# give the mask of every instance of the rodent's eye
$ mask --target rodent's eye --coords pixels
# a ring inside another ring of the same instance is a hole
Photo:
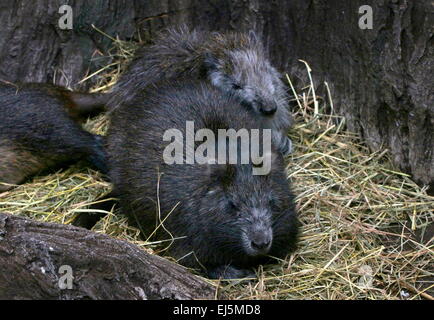
[[[232,200],[230,200],[229,199],[228,204],[231,210],[238,210],[238,208]]]
[[[233,83],[232,85],[232,89],[235,90],[241,90],[242,88],[242,86],[236,83]]]

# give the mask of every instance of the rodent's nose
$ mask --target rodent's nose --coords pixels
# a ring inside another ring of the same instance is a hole
[[[274,105],[265,105],[267,106],[262,105],[260,108],[260,112],[268,116],[272,115],[277,112],[277,107]]]
[[[269,248],[269,247],[271,243],[271,239],[264,237],[257,239],[251,241],[251,247],[259,251],[263,251]]]

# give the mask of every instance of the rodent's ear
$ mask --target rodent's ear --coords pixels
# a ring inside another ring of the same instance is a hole
[[[256,45],[262,45],[261,37],[253,30],[249,30],[248,35],[249,38],[252,43]]]

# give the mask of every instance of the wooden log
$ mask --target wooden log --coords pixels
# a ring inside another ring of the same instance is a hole
[[[73,226],[39,222],[8,214],[0,214],[0,299],[171,299],[214,299],[216,288],[205,280],[192,274],[182,267],[157,256],[149,254],[133,244]]]

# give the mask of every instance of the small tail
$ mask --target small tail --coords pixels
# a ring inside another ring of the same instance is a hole
[[[107,110],[106,105],[110,98],[110,94],[106,93],[85,93],[69,91],[65,91],[64,93],[71,102],[67,107],[70,114],[74,119],[82,120],[88,117],[92,117],[98,115],[98,114]]]

